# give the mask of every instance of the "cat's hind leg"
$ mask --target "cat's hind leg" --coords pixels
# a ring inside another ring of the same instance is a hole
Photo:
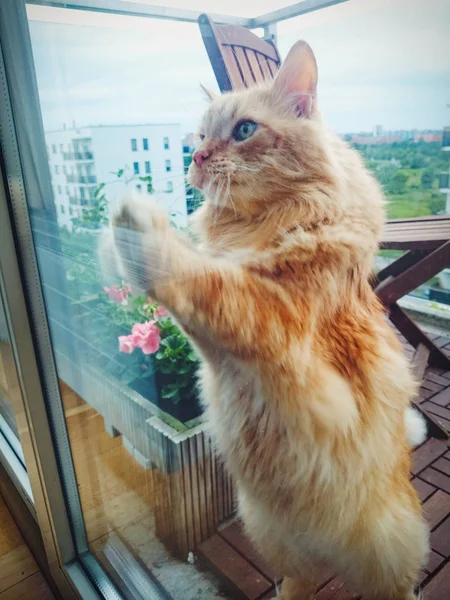
[[[364,600],[419,600],[415,591],[421,568],[423,568],[428,550],[428,529],[420,513],[420,507],[408,502],[407,497],[398,496],[395,500],[391,497],[391,506],[385,508],[383,515],[371,516],[367,514],[361,528],[351,544],[343,554],[346,564],[343,575],[347,577],[358,592],[363,594]]]

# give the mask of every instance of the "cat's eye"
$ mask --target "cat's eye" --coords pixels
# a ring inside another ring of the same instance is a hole
[[[253,135],[257,128],[257,124],[253,121],[249,120],[245,120],[238,123],[235,127],[233,131],[232,137],[238,142],[243,141],[249,138]]]
[[[205,139],[205,135],[203,134],[199,134],[198,136],[201,141],[203,141]]]

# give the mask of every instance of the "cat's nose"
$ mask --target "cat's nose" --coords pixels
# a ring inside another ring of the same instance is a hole
[[[202,151],[196,151],[193,156],[193,159],[197,167],[201,167],[206,160],[210,157],[210,153],[209,152],[205,150],[200,150]]]

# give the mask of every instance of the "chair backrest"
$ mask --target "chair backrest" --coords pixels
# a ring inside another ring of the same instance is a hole
[[[281,60],[276,47],[271,41],[263,40],[244,27],[232,25],[215,25],[208,15],[202,14],[198,20],[202,37],[220,89],[223,92],[249,87],[257,83],[273,78],[281,64]]]

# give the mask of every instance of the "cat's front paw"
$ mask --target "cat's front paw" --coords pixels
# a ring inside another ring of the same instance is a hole
[[[150,234],[154,231],[163,232],[169,227],[169,220],[165,209],[149,196],[145,196],[134,192],[124,200],[114,214],[112,220],[113,228],[120,230],[127,230]]]
[[[166,232],[170,222],[164,209],[149,197],[134,194],[124,200],[112,217],[112,228],[116,249],[119,255],[128,280],[138,286],[149,290],[157,276],[160,268],[161,258],[162,239]]]

